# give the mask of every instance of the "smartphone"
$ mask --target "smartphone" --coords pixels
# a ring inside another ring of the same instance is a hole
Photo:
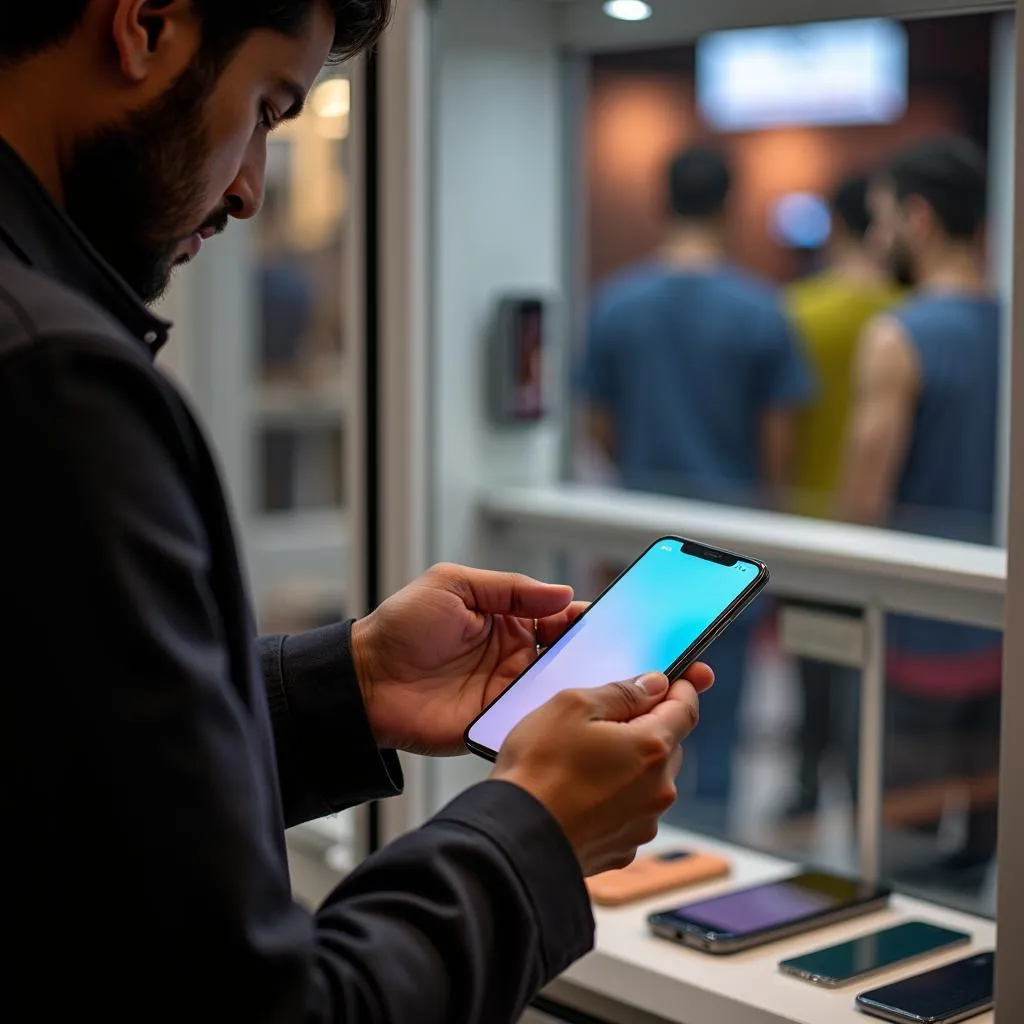
[[[522,719],[563,690],[634,678],[648,671],[663,671],[672,679],[678,678],[725,629],[768,583],[768,569],[756,560],[671,535],[655,541],[630,567],[623,572],[557,642],[540,655],[468,728],[465,741],[470,752],[492,761],[508,735]]]
[[[714,954],[730,954],[753,948],[790,936],[804,933],[884,908],[891,894],[891,889],[825,873],[806,872],[783,880],[740,890],[715,898],[650,915],[647,923],[655,934],[695,949]]]
[[[922,921],[909,921],[881,931],[784,961],[779,965],[782,972],[822,987],[837,988],[885,969],[945,949],[967,944],[972,937],[967,933],[945,928]]]
[[[729,861],[711,854],[687,850],[668,850],[638,857],[626,868],[601,873],[585,880],[593,903],[603,906],[617,906],[683,887],[697,884],[726,876],[730,870]]]
[[[898,1024],[957,1024],[991,1009],[995,1006],[994,988],[995,952],[987,952],[971,956],[936,969],[860,995],[856,999],[857,1008],[869,1015]]]

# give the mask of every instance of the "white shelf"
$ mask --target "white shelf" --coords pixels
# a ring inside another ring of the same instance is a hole
[[[633,558],[650,541],[665,534],[682,534],[763,559],[771,569],[774,590],[794,596],[819,598],[948,620],[1002,628],[1007,568],[1006,552],[1001,549],[762,511],[722,506],[609,488],[565,484],[551,487],[506,487],[480,496],[479,509],[496,542],[516,542],[547,550],[582,550],[609,557]]]
[[[868,1019],[853,1008],[856,994],[995,946],[994,923],[906,897],[894,896],[888,910],[762,948],[726,957],[713,957],[650,935],[645,921],[650,912],[785,876],[794,870],[793,863],[663,827],[654,847],[679,846],[722,853],[733,864],[733,875],[727,880],[668,894],[624,908],[598,909],[596,950],[565,973],[564,980],[576,988],[638,1009],[677,1024],[864,1024]],[[923,959],[836,991],[823,990],[779,973],[779,961],[907,920],[919,918],[972,933],[973,944]],[[976,1017],[971,1024],[994,1024],[994,1013]]]

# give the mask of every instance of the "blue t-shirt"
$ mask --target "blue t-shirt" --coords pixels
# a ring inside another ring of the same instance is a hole
[[[984,296],[920,296],[893,312],[914,348],[922,376],[910,447],[899,479],[892,523],[897,528],[950,539],[983,544],[993,544],[1002,309],[998,301]],[[998,687],[1001,667],[1001,635],[996,631],[892,615],[888,623],[889,675],[894,685],[934,696],[961,696]]]
[[[610,416],[615,425],[621,483],[629,488],[737,504],[756,503],[760,479],[761,418],[770,409],[802,405],[813,391],[809,370],[774,289],[730,267],[695,273],[652,261],[615,278],[602,289],[592,308],[581,382],[587,399]]]

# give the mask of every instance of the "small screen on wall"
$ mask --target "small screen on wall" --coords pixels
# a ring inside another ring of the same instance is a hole
[[[863,19],[710,33],[697,44],[697,93],[700,112],[708,126],[719,131],[753,130],[775,126],[880,124],[896,121],[906,112],[908,87],[908,46],[906,30],[899,22],[887,19]]]

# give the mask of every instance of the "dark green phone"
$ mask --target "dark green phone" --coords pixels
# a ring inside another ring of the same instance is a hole
[[[782,962],[779,967],[783,972],[823,987],[837,988],[850,982],[934,952],[968,943],[971,935],[920,921],[910,921],[891,928]]]

